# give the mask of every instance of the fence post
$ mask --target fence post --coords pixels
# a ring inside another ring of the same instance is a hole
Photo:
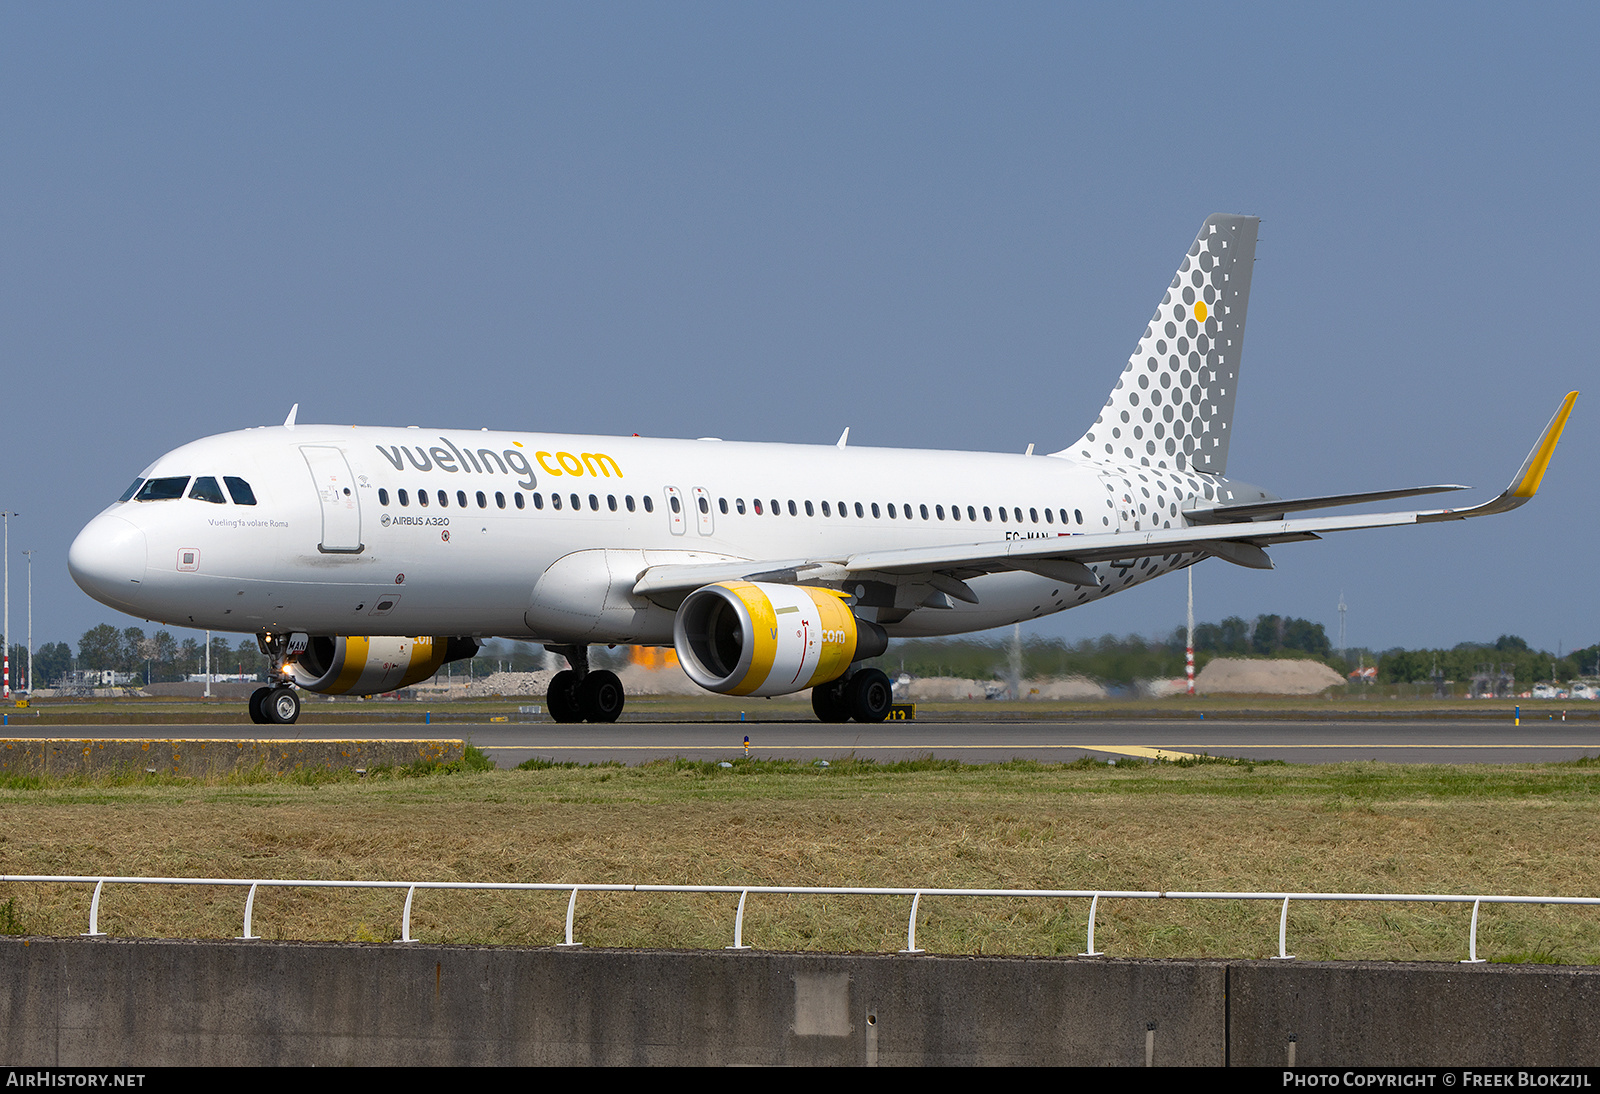
[[[564,943],[559,944],[559,948],[576,948],[583,945],[574,941],[573,936],[575,905],[580,887],[574,886],[570,896],[566,919],[566,934]]]
[[[244,930],[240,940],[255,940],[259,937],[252,934],[253,903],[257,892],[258,882],[252,882],[247,897],[247,901],[244,916]]]
[[[1100,893],[1096,892],[1092,898],[1088,921],[1087,950],[1078,956],[1102,956],[1103,954],[1095,950],[1094,940],[1095,922],[1098,901]]]
[[[1469,940],[1469,958],[1459,963],[1485,963],[1485,959],[1476,958],[1476,929],[1478,921],[1480,899],[1475,899],[1472,913]]]
[[[908,936],[907,947],[900,952],[904,954],[919,954],[925,952],[915,946],[915,935],[917,912],[921,894],[919,890],[914,896],[908,923]]]
[[[1290,897],[1285,894],[1282,910],[1280,915],[1279,954],[1271,959],[1275,960],[1294,960],[1295,956],[1286,954],[1286,931],[1287,915]]]
[[[735,933],[733,944],[724,948],[734,950],[739,950],[751,948],[742,943],[742,920],[744,913],[749,889],[744,889],[741,893],[736,916]]]
[[[104,877],[97,881],[92,898],[90,912],[89,929],[84,936],[101,936],[105,932],[100,932],[97,927],[97,921],[98,907],[104,882]]]

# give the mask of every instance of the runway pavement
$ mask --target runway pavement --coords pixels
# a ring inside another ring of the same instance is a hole
[[[1518,763],[1559,761],[1600,755],[1600,726],[1593,722],[1527,721],[1516,727],[1509,721],[1239,721],[1211,719],[1190,721],[950,722],[889,722],[870,726],[797,721],[562,724],[546,722],[322,725],[306,724],[264,732],[242,725],[113,725],[39,727],[33,734],[12,725],[12,734],[61,738],[148,738],[411,739],[466,738],[507,768],[534,756],[555,761],[641,763],[663,758],[722,759],[742,755],[747,734],[752,757],[815,760],[854,754],[882,762],[928,755],[978,763],[1024,758],[1053,763],[1070,762],[1084,755],[1100,758],[1207,755],[1304,763],[1374,760],[1402,763]]]

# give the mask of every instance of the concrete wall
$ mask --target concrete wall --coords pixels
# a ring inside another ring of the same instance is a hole
[[[11,1066],[234,1064],[656,1064],[1012,1064],[1145,1065],[1283,1064],[1292,1033],[1299,1064],[1593,1064],[1600,1060],[1600,973],[1589,969],[1194,961],[1139,961],[536,949],[381,944],[0,939],[0,1055]]]

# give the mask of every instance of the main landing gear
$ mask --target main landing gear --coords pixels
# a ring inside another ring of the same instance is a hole
[[[282,669],[285,659],[286,636],[281,634],[261,633],[257,635],[259,647],[268,660],[268,686],[255,690],[249,698],[249,712],[252,722],[259,725],[272,724],[285,725],[294,724],[300,714],[301,704],[290,678]]]
[[[813,708],[819,720],[825,722],[844,722],[852,719],[862,723],[877,723],[886,719],[892,704],[892,685],[887,675],[878,669],[862,669],[844,678],[812,689]]]
[[[615,723],[625,704],[625,696],[619,676],[608,670],[590,670],[588,664],[588,647],[584,645],[546,646],[549,651],[565,656],[572,668],[556,673],[550,682],[547,692],[547,708],[554,721],[565,723],[583,722]]]

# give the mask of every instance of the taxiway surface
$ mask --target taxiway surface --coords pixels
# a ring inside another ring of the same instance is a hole
[[[47,726],[32,732],[11,726],[14,735],[74,739],[119,738],[431,739],[466,738],[506,768],[535,757],[560,762],[620,761],[629,765],[678,757],[700,760],[726,759],[745,754],[746,735],[752,758],[829,760],[852,754],[883,762],[930,755],[975,763],[1028,759],[1059,764],[1080,758],[1216,756],[1307,763],[1371,760],[1402,763],[1521,763],[1561,761],[1600,755],[1600,725],[1593,721],[1444,721],[1216,721],[1081,720],[1058,722],[888,722],[870,726],[793,721],[560,724],[545,722],[304,724],[268,729],[235,724]]]

